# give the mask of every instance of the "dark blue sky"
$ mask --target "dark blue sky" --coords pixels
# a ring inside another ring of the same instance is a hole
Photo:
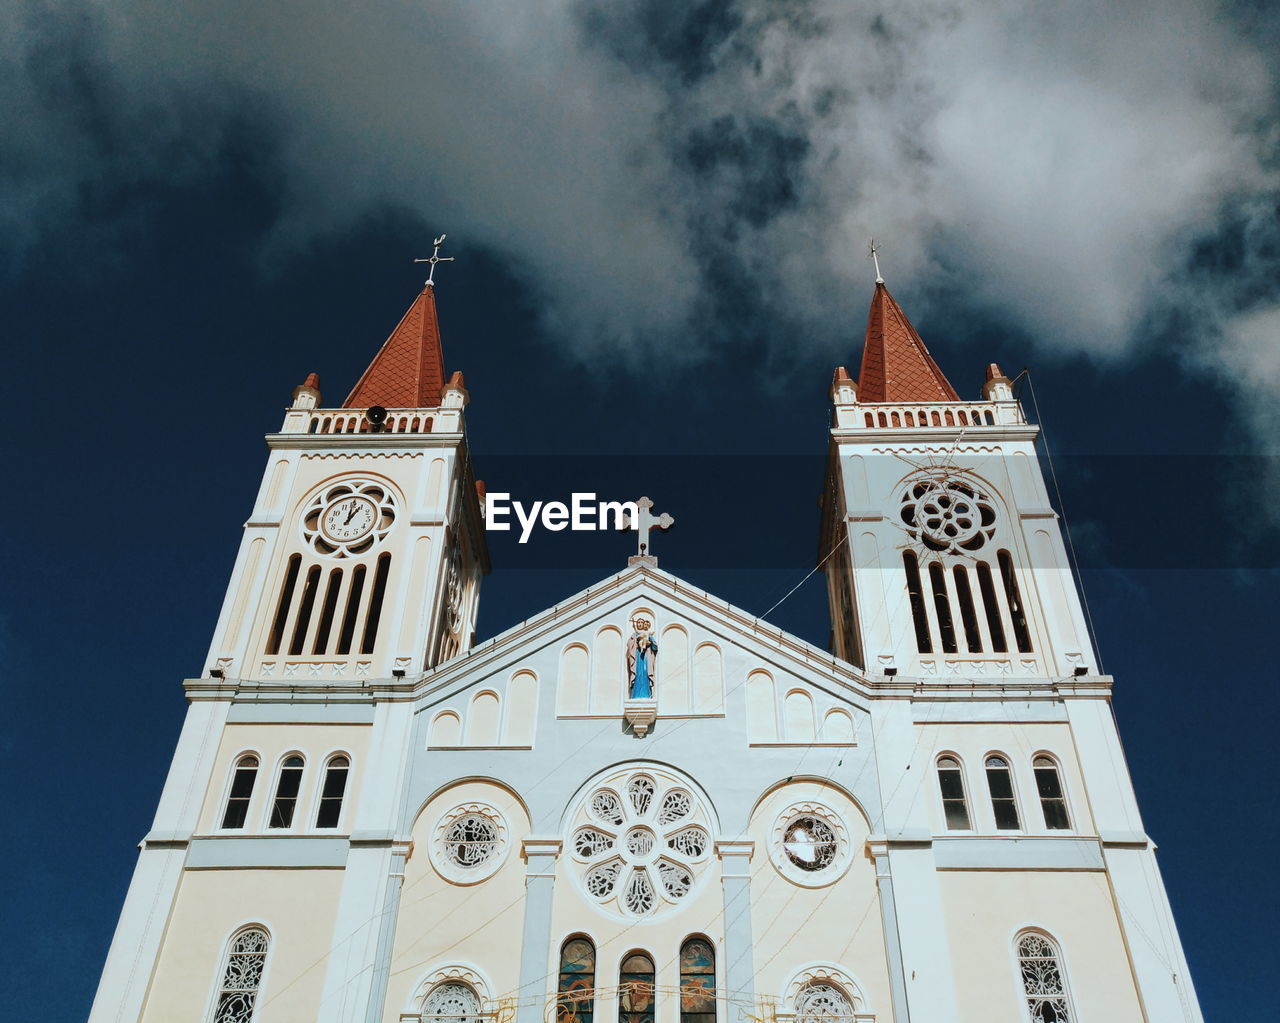
[[[592,191],[580,154],[551,139],[565,164],[541,190],[520,184],[525,137],[503,121],[488,152],[515,184],[505,190],[457,153],[480,142],[424,136],[409,110],[423,101],[369,71],[383,104],[404,115],[362,130],[307,119],[280,79],[200,91],[165,57],[131,65],[103,27],[73,4],[44,5],[8,43],[0,90],[25,74],[18,129],[0,148],[10,236],[1,286],[9,431],[0,645],[5,704],[0,749],[11,796],[6,884],[8,1003],[18,1019],[83,1020],[184,713],[180,679],[198,672],[266,454],[261,435],[277,428],[293,385],[317,370],[329,403],[339,402],[415,294],[422,276],[410,262],[443,229],[457,261],[442,268],[437,292],[448,368],[464,370],[472,398],[467,420],[477,472],[490,486],[537,498],[596,488],[615,497],[647,494],[679,523],[658,541],[663,567],[748,609],[763,613],[813,567],[832,365],[856,365],[873,275],[862,264],[862,220],[848,227],[839,273],[813,219],[838,207],[839,194],[812,189],[823,103],[793,113],[761,97],[754,112],[730,107],[711,84],[765,33],[756,4],[695,4],[676,33],[654,4],[577,5],[582,52],[674,82],[647,111],[687,191],[672,195],[683,263],[627,283],[635,268],[609,251],[644,244],[593,207],[555,209],[554,242],[535,214],[554,192]],[[1278,894],[1270,856],[1278,841],[1272,728],[1279,714],[1268,622],[1277,583],[1274,437],[1265,431],[1271,335],[1232,331],[1233,314],[1265,316],[1276,302],[1276,194],[1258,183],[1217,197],[1211,214],[1184,217],[1180,249],[1127,241],[1169,227],[1133,187],[1112,201],[1144,212],[1097,242],[1148,262],[1128,315],[1089,311],[1118,299],[1065,269],[1050,290],[995,255],[973,260],[966,206],[953,222],[920,229],[910,208],[884,211],[901,233],[886,240],[889,285],[962,395],[976,394],[987,361],[1030,370],[1053,449],[1131,769],[1208,1020],[1264,1018],[1272,1008],[1253,957],[1239,954],[1239,935],[1267,933]],[[509,533],[490,544],[494,570],[482,589],[480,635],[485,638],[623,566],[629,538],[543,536],[522,548]],[[816,577],[773,613],[774,622],[822,646],[829,630],[823,587]],[[1040,252],[1073,256],[1075,242],[1051,216],[1042,223]],[[433,100],[477,121],[506,117],[474,95]],[[997,221],[1027,198],[1013,190],[970,200]],[[815,51],[848,29],[812,33],[798,14],[785,27]],[[868,182],[886,171],[873,158],[846,198],[863,216]],[[769,278],[744,240],[766,242],[784,270]],[[869,17],[865,30],[906,53],[913,41]],[[1273,113],[1274,77],[1239,88]],[[342,217],[317,218],[313,207],[342,192],[350,184]],[[299,152],[329,176],[298,187]],[[1266,17],[1240,8],[1234,24],[1266,35]],[[580,115],[581,95],[527,129]],[[640,182],[646,151],[618,127]],[[457,59],[423,36],[424,62]],[[161,82],[152,108],[137,99],[151,75]],[[1214,296],[1210,315],[1184,298],[1198,289]],[[1036,229],[1010,237],[1033,260]],[[405,148],[422,177],[398,175]],[[854,147],[876,131],[860,114]],[[550,173],[535,155],[524,179]],[[794,83],[751,81],[789,95]],[[1026,148],[1055,144],[1028,130]]]

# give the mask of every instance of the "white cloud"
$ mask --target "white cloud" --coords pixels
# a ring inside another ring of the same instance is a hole
[[[221,116],[246,101],[278,126],[286,214],[268,243],[278,252],[387,203],[418,211],[429,227],[503,251],[536,284],[557,332],[576,353],[661,346],[690,358],[732,340],[688,328],[714,274],[751,281],[780,315],[823,343],[852,348],[871,280],[863,255],[870,234],[882,239],[889,282],[915,312],[926,287],[959,268],[973,304],[996,309],[1041,342],[1107,357],[1133,348],[1153,308],[1200,303],[1209,289],[1178,287],[1191,240],[1213,230],[1225,204],[1278,189],[1258,126],[1273,114],[1272,77],[1259,42],[1237,34],[1217,7],[1188,0],[975,5],[905,0],[876,11],[835,1],[745,0],[680,42],[681,21],[699,8],[608,0],[530,4],[343,4],[120,0],[87,10],[66,3],[35,19],[5,15],[0,87],[7,109],[42,112],[16,121],[5,141],[10,228],[32,239],[55,208],[69,209],[76,185],[107,173],[144,177],[161,155],[175,173],[194,174],[215,151]],[[97,117],[113,126],[113,147],[97,146],[72,75],[59,79],[58,49],[78,37],[90,56]],[[1245,359],[1239,324],[1204,343]]]

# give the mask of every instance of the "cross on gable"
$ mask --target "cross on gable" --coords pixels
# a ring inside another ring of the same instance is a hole
[[[667,513],[656,515],[652,514],[653,502],[647,497],[643,496],[635,502],[639,515],[633,520],[629,515],[625,528],[629,530],[635,529],[638,533],[638,543],[637,554],[629,560],[629,564],[641,559],[656,566],[658,559],[651,553],[650,532],[654,530],[664,531],[674,524],[675,518]]]

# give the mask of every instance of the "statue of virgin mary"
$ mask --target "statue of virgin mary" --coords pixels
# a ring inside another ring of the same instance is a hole
[[[657,649],[657,645],[651,631],[652,624],[647,618],[637,617],[633,622],[633,632],[627,644],[627,659],[630,688],[630,699],[648,699],[653,697],[654,672]]]

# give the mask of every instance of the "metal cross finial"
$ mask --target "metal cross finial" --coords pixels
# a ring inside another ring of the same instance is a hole
[[[874,263],[876,274],[876,284],[883,284],[884,280],[881,273],[878,261],[878,254],[879,250],[873,238],[872,237],[869,247],[869,254]]]
[[[434,286],[433,278],[436,265],[441,262],[454,261],[454,257],[438,257],[439,250],[447,235],[443,234],[435,239],[433,244],[434,248],[433,255],[430,257],[413,259],[415,263],[429,263],[430,267],[428,279],[424,282],[425,286]]]
[[[638,530],[638,547],[636,557],[645,558],[656,565],[656,558],[652,555],[649,542],[651,530],[664,531],[674,524],[676,520],[667,512],[655,517],[651,512],[654,503],[648,498],[643,496],[635,503],[638,510],[638,521],[628,521],[626,528]]]

